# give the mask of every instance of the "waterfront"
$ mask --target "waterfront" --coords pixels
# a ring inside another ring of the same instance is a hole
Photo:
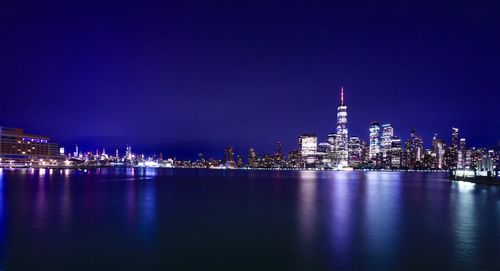
[[[467,183],[447,181],[447,173],[400,172],[284,171],[209,170],[184,169],[105,168],[88,170],[0,169],[0,261],[2,270],[167,270],[205,269],[220,270],[329,270],[333,269],[398,270],[406,269],[421,270],[499,270],[500,264],[496,257],[500,247],[500,188]]]

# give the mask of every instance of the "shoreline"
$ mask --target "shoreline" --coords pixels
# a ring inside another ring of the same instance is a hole
[[[106,168],[123,168],[146,169],[197,169],[218,170],[233,171],[233,170],[262,171],[342,171],[347,172],[351,171],[376,172],[429,172],[444,173],[448,172],[447,170],[425,169],[426,170],[415,169],[409,170],[411,169],[356,169],[344,170],[334,169],[312,168],[227,168],[221,167],[219,168],[215,167],[211,168],[189,167],[153,167],[131,166],[105,166],[102,165],[98,166],[0,166],[0,169],[59,169],[63,170],[67,169],[80,170],[84,170]]]

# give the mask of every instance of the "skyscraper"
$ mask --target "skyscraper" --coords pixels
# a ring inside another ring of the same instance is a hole
[[[252,168],[257,168],[258,166],[258,158],[254,148],[250,148],[248,154],[248,166]]]
[[[397,169],[401,168],[402,152],[402,146],[401,139],[398,137],[394,136],[391,138],[391,142],[390,155],[386,156],[390,159],[387,166],[392,168]]]
[[[126,149],[125,159],[130,160],[128,161],[132,160],[132,156],[131,147],[132,146],[128,145],[127,144]]]
[[[290,150],[288,156],[288,160],[287,167],[289,167],[296,168],[301,166],[301,160],[300,156],[299,151],[295,150]]]
[[[394,130],[392,125],[390,124],[383,124],[382,127],[382,134],[380,147],[380,151],[382,155],[382,166],[387,168],[391,167],[391,159],[390,157],[392,145],[392,139],[394,135]]]
[[[340,104],[337,109],[337,126],[336,149],[336,167],[341,168],[348,166],[348,140],[347,117],[347,107],[344,102],[344,91],[342,86],[341,89],[341,99]]]
[[[284,164],[284,157],[282,149],[282,142],[278,140],[276,148],[276,152],[274,155],[274,166],[277,167],[282,167]]]
[[[457,128],[452,128],[452,141],[450,146],[448,150],[447,149],[446,160],[446,164],[448,168],[456,168],[457,166],[458,154],[459,134],[458,135],[459,129]]]
[[[301,160],[305,163],[307,167],[314,167],[317,159],[317,150],[318,146],[317,137],[315,134],[304,134],[299,137],[299,150],[301,158]]]
[[[331,133],[327,135],[327,140],[330,146],[328,154],[329,157],[331,162],[334,163],[336,162],[336,148],[337,136],[335,133]]]
[[[132,146],[128,145],[126,147],[125,157],[124,155],[123,161],[126,166],[133,166],[135,164],[133,155],[132,154],[131,147]]]
[[[332,168],[332,162],[330,152],[331,145],[327,142],[320,142],[318,145],[317,153],[318,165],[322,168]]]
[[[432,151],[431,156],[432,154],[433,162],[432,167],[436,169],[443,169],[444,167],[444,157],[446,145],[442,139],[437,138],[437,134],[433,137],[432,146]]]
[[[361,139],[360,146],[362,154],[362,164],[368,164],[370,160],[369,151],[369,145],[366,141],[362,140]]]
[[[234,167],[235,163],[234,162],[234,148],[232,146],[228,146],[225,150],[225,157],[224,161],[226,165],[226,166],[230,167]]]
[[[242,168],[243,166],[243,159],[241,155],[237,155],[237,161],[236,165],[238,168]]]
[[[408,157],[407,155],[409,169],[414,169],[421,168],[422,166],[422,159],[424,155],[423,140],[421,137],[416,134],[415,130],[411,131],[410,139],[408,139],[406,147],[407,147]]]
[[[280,141],[278,141],[276,147],[276,155],[279,156],[283,156],[282,149],[282,142]]]
[[[370,135],[369,146],[369,155],[371,161],[376,160],[378,153],[379,155],[380,149],[380,126],[379,122],[374,121],[373,123],[372,121],[369,131]]]
[[[362,164],[363,160],[361,144],[361,141],[359,137],[355,136],[354,136],[349,139],[349,146],[348,144],[349,150],[349,166],[352,167],[358,167]]]
[[[458,146],[459,140],[459,133],[458,135],[459,129],[457,128],[452,128],[452,145]]]
[[[467,153],[466,144],[466,140],[465,138],[461,138],[460,140],[460,144],[459,149],[457,152],[457,168],[465,168],[466,158],[466,151]]]

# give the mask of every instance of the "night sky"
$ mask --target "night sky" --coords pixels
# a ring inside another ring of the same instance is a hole
[[[498,146],[500,136],[500,1],[467,1],[466,5],[451,1],[329,1],[322,4],[317,1],[165,1],[161,3],[117,1],[60,1],[17,1],[3,1],[0,5],[0,125],[25,128],[30,133],[47,135],[72,151],[75,143],[89,149],[122,147],[129,142],[137,152],[162,152],[169,157],[192,158],[199,152],[222,158],[224,146],[233,145],[237,153],[246,155],[250,146],[254,146],[259,154],[274,151],[276,140],[283,140],[285,150],[296,148],[299,134],[316,133],[321,141],[326,141],[326,134],[335,130],[340,85],[344,86],[349,116],[349,135],[357,135],[367,139],[371,120],[394,124],[396,134],[406,140],[412,127],[423,137],[427,147],[434,133],[450,142],[452,126],[460,128],[460,136],[467,138],[469,146]]]

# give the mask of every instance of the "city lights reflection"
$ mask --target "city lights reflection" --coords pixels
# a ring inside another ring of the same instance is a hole
[[[298,214],[299,216],[299,222],[300,238],[306,254],[309,252],[310,254],[310,248],[314,245],[316,229],[315,230],[316,222],[316,216],[317,210],[316,197],[317,181],[315,178],[315,172],[301,172],[298,192],[299,206]]]
[[[351,250],[353,240],[351,234],[353,230],[352,225],[353,216],[351,203],[353,204],[350,186],[354,184],[345,181],[347,180],[345,172],[341,172],[333,174],[332,179],[328,184],[328,188],[329,200],[328,200],[330,212],[330,221],[329,225],[330,233],[330,246],[335,255],[331,260],[335,262],[338,265],[345,268],[345,263],[349,257]]]

